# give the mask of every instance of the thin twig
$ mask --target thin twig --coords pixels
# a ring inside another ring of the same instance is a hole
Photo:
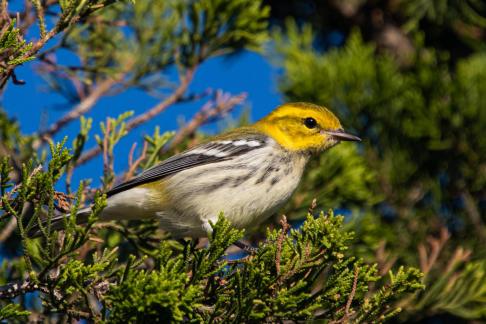
[[[173,93],[164,100],[144,113],[133,118],[128,121],[125,128],[127,133],[133,129],[148,121],[182,99],[189,86],[190,82],[192,81],[195,70],[195,68],[190,68],[186,73],[185,77],[181,78],[181,82],[179,86],[175,89]],[[77,166],[84,164],[95,157],[100,154],[102,150],[99,146],[95,146],[86,152],[77,160],[76,165]]]
[[[310,207],[308,209],[308,213],[312,215],[315,208],[316,208],[317,204],[317,200],[318,199],[314,198],[311,203]]]
[[[49,294],[51,293],[47,286],[41,285],[28,280],[21,283],[13,283],[0,287],[0,299],[11,299],[23,294],[34,291],[39,290],[44,293]],[[61,293],[55,290],[54,296],[60,299]]]
[[[466,213],[470,220],[473,224],[476,231],[481,242],[486,242],[486,227],[482,219],[476,202],[469,191],[466,189],[462,194],[462,196]]]
[[[110,118],[107,118],[105,132],[102,144],[103,158],[104,179],[108,179],[109,183],[104,183],[105,187],[110,188],[111,184],[114,179],[114,168],[113,153],[110,149],[110,133],[112,130],[112,122]]]
[[[430,247],[430,253],[428,254],[425,244],[421,243],[418,247],[419,258],[421,270],[424,274],[427,274],[433,266],[437,260],[444,246],[450,237],[450,235],[446,228],[442,227],[441,229],[439,238],[429,237],[428,236],[427,241]]]
[[[0,233],[0,243],[3,242],[8,239],[13,232],[17,227],[17,220],[15,217],[11,217],[8,223],[7,224]]]
[[[375,254],[375,257],[378,265],[379,273],[382,276],[388,273],[395,263],[397,259],[396,255],[390,258],[390,253],[386,252],[386,240],[381,240]]]
[[[157,105],[150,109],[144,113],[133,118],[127,122],[126,127],[127,132],[133,129],[150,120],[167,109],[171,105],[175,103],[182,98],[194,76],[194,69],[189,69],[181,80],[179,87],[166,99]]]
[[[452,257],[449,261],[445,269],[445,274],[449,273],[455,269],[457,264],[460,263],[468,261],[472,253],[472,251],[461,247],[457,247]]]
[[[142,152],[138,159],[133,162],[133,156],[136,145],[136,143],[135,142],[130,151],[129,158],[129,166],[128,170],[125,174],[123,180],[126,181],[130,180],[133,176],[136,170],[143,160],[145,160],[148,147],[148,143],[146,140],[143,147]]]
[[[277,274],[280,274],[281,266],[280,264],[281,260],[281,255],[282,245],[286,235],[290,226],[288,223],[285,215],[283,215],[281,220],[280,223],[282,227],[281,231],[277,240],[277,249],[276,253],[275,262]]]
[[[99,99],[107,93],[112,87],[115,84],[120,81],[120,77],[114,79],[110,78],[105,80],[99,84],[97,84],[93,91],[83,100],[75,107],[49,127],[49,128],[38,135],[42,142],[44,142],[51,138],[55,134],[69,123],[74,120],[85,114],[97,103]],[[41,143],[37,143],[38,147]]]
[[[353,282],[352,289],[348,298],[345,309],[345,314],[343,318],[342,323],[347,323],[352,313],[350,313],[351,305],[354,298],[356,292],[358,279],[359,275],[359,267],[355,265],[354,277]]]
[[[246,99],[247,95],[245,92],[235,96],[231,96],[220,91],[217,91],[215,99],[206,103],[192,119],[174,136],[170,146],[174,147],[181,143],[186,138],[191,135],[202,125],[228,113],[230,111],[237,105],[242,103]]]

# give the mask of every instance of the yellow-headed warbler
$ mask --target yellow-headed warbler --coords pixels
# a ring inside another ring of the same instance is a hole
[[[159,219],[161,228],[177,237],[206,237],[211,230],[210,222],[215,223],[221,211],[236,228],[248,228],[258,224],[277,211],[291,196],[298,184],[311,154],[327,150],[342,141],[361,141],[358,137],[345,133],[338,118],[326,108],[308,103],[288,103],[277,108],[267,116],[250,126],[240,127],[176,155],[145,171],[138,176],[113,188],[107,192],[107,205],[100,215],[101,220],[143,219],[152,218]],[[81,223],[86,221],[91,209],[87,208],[80,211],[77,216],[77,221]],[[56,217],[52,220],[53,226],[62,227],[64,214]]]

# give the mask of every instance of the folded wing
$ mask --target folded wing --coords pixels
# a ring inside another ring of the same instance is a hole
[[[249,151],[262,148],[265,144],[264,138],[251,138],[213,141],[196,147],[176,155],[168,159],[153,167],[146,170],[138,176],[126,182],[119,184],[106,193],[110,196],[142,184],[152,182],[163,178],[184,170],[205,164],[214,163],[225,161],[234,157],[245,153]]]

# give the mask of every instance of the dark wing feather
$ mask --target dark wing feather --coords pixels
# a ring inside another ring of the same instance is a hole
[[[205,144],[171,157],[157,165],[144,171],[138,176],[126,182],[119,184],[106,193],[108,197],[118,193],[142,184],[155,181],[176,173],[193,167],[200,166],[205,164],[224,161],[254,149],[258,149],[263,147],[264,141],[259,139],[260,146],[256,146],[241,145],[235,146],[233,141],[229,143],[223,142],[212,142]],[[225,156],[216,156],[216,154],[204,154],[210,151],[221,153],[226,153]]]

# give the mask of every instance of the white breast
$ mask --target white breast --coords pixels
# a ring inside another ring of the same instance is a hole
[[[246,228],[259,224],[274,213],[288,200],[298,185],[308,157],[300,155],[291,157],[287,152],[274,150],[270,145],[258,150],[249,158],[246,154],[239,157],[235,160],[218,163],[217,172],[214,165],[203,166],[183,171],[170,178],[170,190],[173,194],[172,200],[179,206],[174,211],[163,211],[158,215],[164,219],[176,217],[183,224],[190,223],[200,229],[206,225],[208,220],[214,223],[221,212],[237,227]]]
[[[206,236],[209,228],[208,221],[215,223],[221,211],[237,228],[248,228],[259,224],[278,210],[290,197],[299,183],[307,160],[307,156],[296,154],[290,154],[274,146],[276,142],[272,141],[248,154],[243,154],[231,160],[190,168],[163,179],[167,201],[159,204],[156,197],[161,196],[152,191],[157,187],[133,188],[114,195],[108,199],[108,204],[102,215],[102,219],[139,219],[157,216],[163,229],[170,232],[176,237],[190,236],[195,237]]]

